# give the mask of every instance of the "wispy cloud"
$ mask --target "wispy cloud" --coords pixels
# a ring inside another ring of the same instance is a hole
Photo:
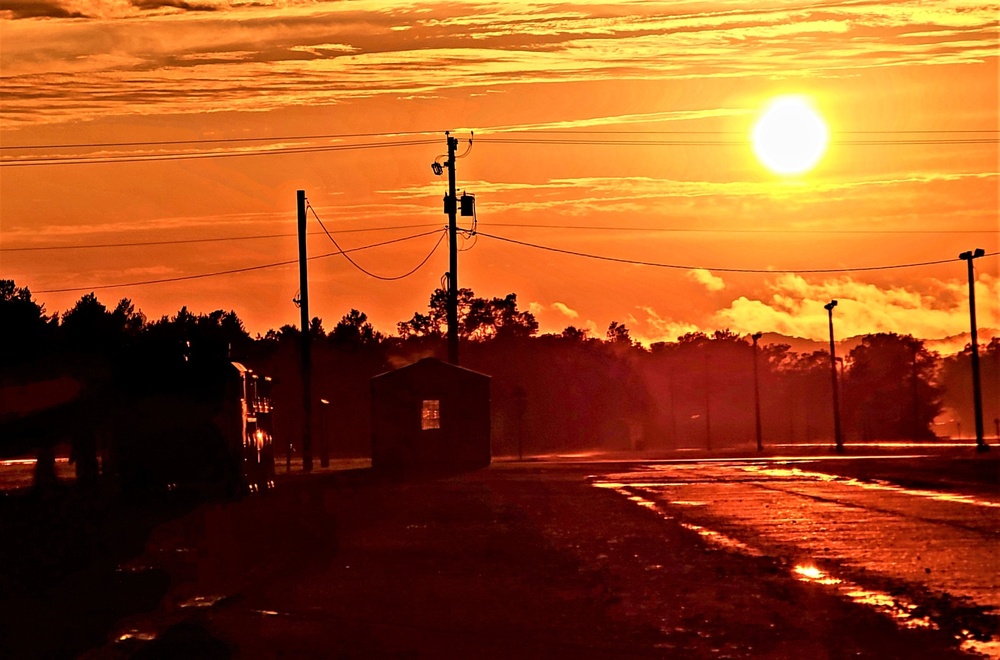
[[[551,307],[563,315],[571,319],[579,318],[579,313],[565,304],[560,302],[553,302]]]
[[[708,291],[713,292],[722,291],[725,287],[725,283],[722,278],[714,275],[708,270],[704,269],[694,269],[685,274],[688,278],[704,286]]]
[[[689,5],[681,11],[663,3],[570,3],[472,2],[418,6],[410,2],[327,2],[237,3],[213,0],[67,0],[63,1],[6,0],[3,54],[5,126],[91,118],[107,112],[163,114],[335,104],[375,96],[436,96],[458,88],[475,93],[510,85],[590,82],[596,77],[656,81],[721,78],[843,77],[868,68],[980,62],[996,56],[998,40],[995,10],[972,2],[779,4]],[[140,65],[108,65],[73,86],[59,84],[75,60],[109,52]],[[252,51],[238,70],[210,54]],[[197,79],[201,90],[196,103],[179,102]],[[31,18],[94,16],[85,24]]]

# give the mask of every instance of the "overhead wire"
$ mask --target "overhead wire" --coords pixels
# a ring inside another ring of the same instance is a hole
[[[71,245],[59,245],[0,247],[0,252],[59,250],[131,247],[139,247],[165,245],[207,243],[293,237],[298,235],[293,232],[286,233],[253,235],[245,236],[220,237],[189,239],[177,239],[153,241],[141,241],[114,243],[106,243]],[[374,227],[336,230],[330,233],[355,233],[419,228],[439,225],[435,223],[419,223],[415,224],[381,227]],[[323,235],[321,231],[307,232],[307,235]]]
[[[438,139],[419,139],[327,145],[293,146],[237,151],[192,151],[168,153],[103,155],[56,155],[25,158],[9,157],[0,158],[0,167],[23,167],[57,165],[104,164],[170,161],[318,153],[437,144]],[[561,137],[479,137],[479,141],[495,144],[514,145],[609,146],[745,146],[746,140],[716,139],[646,139],[597,137],[583,138]],[[1000,144],[1000,138],[981,136],[996,131],[935,131],[915,132],[901,131],[897,133],[858,131],[844,134],[889,135],[980,135],[979,137],[882,139],[859,139],[831,140],[831,144],[851,146],[923,145],[981,145]],[[234,143],[260,141],[281,142],[279,138],[235,138],[230,140],[176,141],[52,145],[25,145],[5,148],[9,150],[48,148],[52,149],[160,146],[173,146],[185,144]],[[532,131],[533,135],[641,135],[734,135],[739,133],[723,132],[656,132],[636,131],[632,132]],[[304,136],[300,138],[288,137],[286,141],[298,139],[322,139],[317,137]],[[373,136],[378,134],[355,134],[361,136]]]
[[[276,262],[220,271],[190,275],[114,284],[39,290],[34,293],[57,293],[87,291],[138,286],[192,280],[280,267],[297,263],[299,259],[292,259]],[[410,240],[438,233],[440,229],[353,248],[307,257],[308,262],[352,252],[356,252]]]
[[[937,265],[953,262],[957,259],[946,259],[931,261],[875,266],[812,269],[786,268],[749,268],[715,267],[703,265],[686,265],[655,262],[622,258],[570,250],[518,240],[480,231],[479,235],[500,241],[518,245],[561,254],[617,263],[681,270],[707,270],[715,272],[766,274],[771,273],[824,274],[888,270]],[[997,256],[1000,252],[992,252],[983,256]]]
[[[444,228],[439,229],[440,235],[437,241],[430,251],[415,267],[403,274],[396,276],[382,276],[366,269],[351,258],[339,245],[320,218],[314,208],[307,201],[307,209],[314,217],[320,225],[328,238],[351,265],[361,272],[375,279],[383,281],[397,281],[403,279],[412,275],[422,268],[436,251],[445,237],[445,232]],[[428,232],[429,235],[437,232]]]
[[[746,140],[688,140],[634,139],[562,138],[523,138],[479,137],[478,141],[493,144],[516,145],[607,146],[746,146]],[[922,145],[953,145],[1000,144],[1000,138],[992,137],[980,138],[937,138],[894,140],[831,140],[829,144],[852,146]]]
[[[148,154],[142,155],[128,154],[117,156],[43,156],[35,158],[0,158],[0,167],[23,167],[68,164],[99,164],[149,162],[179,160],[196,160],[205,159],[317,153],[388,148],[437,144],[439,140],[423,139],[401,141],[330,145],[287,147],[249,151],[212,151],[182,152],[163,154]]]
[[[330,139],[389,138],[423,135],[434,135],[444,131],[438,129],[427,130],[345,133],[219,138],[207,138],[114,142],[97,142],[13,145],[9,144],[0,145],[0,151],[23,150],[170,146],[205,144],[230,144],[295,141]],[[559,135],[630,135],[634,134],[657,135],[744,135],[746,131],[722,130],[606,129],[553,129],[506,127],[480,130],[481,135],[530,133],[536,135],[554,134]],[[1000,133],[998,129],[887,129],[883,130],[843,130],[836,133],[846,135],[908,135],[931,134],[975,134]]]
[[[282,136],[269,136],[230,138],[202,138],[182,140],[171,140],[75,143],[51,144],[3,145],[0,150],[68,149],[79,148],[147,147],[158,146],[173,146],[197,144],[214,144],[297,141],[327,139],[348,139],[382,137],[387,138],[418,135],[432,135],[441,131],[394,131],[390,132],[346,133]]]
[[[1000,229],[976,229],[960,230],[938,229],[923,230],[917,229],[777,229],[755,228],[689,228],[667,227],[616,226],[522,223],[490,223],[491,227],[596,231],[678,233],[733,234],[883,234],[887,235],[938,234],[964,235],[969,234],[1000,234]],[[223,242],[295,237],[295,232],[241,236],[102,243],[68,245],[15,246],[11,247],[0,245],[0,252],[18,252],[85,249],[101,249]],[[437,227],[439,223],[413,223],[415,224],[331,230],[331,234],[359,233],[431,227]],[[472,228],[458,230],[467,238],[471,238],[476,234],[477,220],[475,214]],[[323,231],[309,231],[308,236],[324,235]]]

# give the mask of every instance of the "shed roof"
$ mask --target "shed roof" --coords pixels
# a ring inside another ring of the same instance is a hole
[[[490,379],[490,376],[468,369],[445,362],[436,358],[427,357],[398,369],[380,374],[372,378],[372,381],[378,381],[389,378],[421,374],[431,375],[440,374],[458,375],[462,377],[472,377],[486,379]]]

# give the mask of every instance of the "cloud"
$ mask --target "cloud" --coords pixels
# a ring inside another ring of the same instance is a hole
[[[686,275],[687,278],[703,285],[708,291],[713,292],[720,291],[726,287],[723,278],[713,275],[709,270],[700,268],[689,271]]]
[[[215,11],[220,8],[214,5],[206,4],[191,3],[184,0],[130,0],[132,5],[138,9],[147,10],[152,10],[166,8],[181,9],[187,11]]]
[[[551,306],[552,308],[567,317],[573,319],[578,318],[579,314],[576,310],[572,309],[565,304],[560,302],[554,302]]]
[[[376,96],[443,97],[458,89],[474,95],[503,86],[539,83],[592,83],[595,79],[662,82],[711,79],[841,78],[872,68],[964,63],[975,64],[995,57],[997,42],[993,7],[961,0],[930,6],[899,6],[892,3],[833,3],[788,9],[757,4],[684,12],[663,3],[597,4],[468,2],[457,16],[451,4],[421,5],[408,0],[351,3],[283,0],[270,6],[229,0],[70,0],[3,0],[4,13],[11,18],[90,16],[87,29],[54,21],[44,27],[5,26],[3,59],[6,121],[29,124],[121,114],[199,113],[237,109],[251,110],[337,104]],[[59,85],[59,76],[78,59],[100,52],[114,52],[149,63],[140,79],[128,68],[109,68],[81,84]],[[202,93],[197,104],[179,102],[190,90],[189,82],[169,63],[186,54],[256,50],[257,69],[226,61],[209,65],[192,58],[185,67],[197,66]],[[692,118],[723,117],[746,108],[675,110]],[[188,12],[213,10],[212,20],[191,21]],[[17,76],[31,74],[36,93]],[[639,115],[624,122],[645,121]],[[315,58],[305,65],[302,55]]]
[[[16,19],[39,18],[85,18],[84,14],[66,9],[60,2],[47,2],[43,0],[0,0],[0,16],[6,13],[9,18]]]
[[[629,326],[631,337],[645,346],[658,342],[674,342],[681,336],[693,332],[700,331],[699,327],[691,323],[664,318],[651,306],[640,306],[636,308],[644,313],[644,319],[633,316],[634,324]]]
[[[740,296],[714,315],[713,321],[716,327],[727,327],[739,333],[772,332],[818,340],[828,337],[828,313],[823,306],[832,299],[839,300],[834,312],[835,334],[841,338],[880,332],[890,332],[930,339],[943,338],[967,332],[969,328],[967,285],[964,281],[930,279],[908,285],[883,287],[845,277],[810,281],[801,276],[788,274],[767,282],[763,295],[755,298]],[[986,273],[980,275],[976,283],[978,325],[985,328],[1000,326],[1000,280]]]

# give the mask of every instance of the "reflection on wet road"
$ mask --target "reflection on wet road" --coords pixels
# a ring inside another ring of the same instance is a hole
[[[708,542],[740,552],[773,556],[789,563],[796,578],[821,584],[891,615],[903,625],[941,627],[964,639],[963,648],[1000,658],[996,613],[1000,612],[1000,503],[994,496],[961,495],[940,491],[907,488],[880,481],[868,481],[824,473],[819,462],[737,460],[647,464],[631,472],[605,475],[594,480],[596,486],[612,489],[703,536]],[[975,627],[945,620],[957,611],[982,613]]]

